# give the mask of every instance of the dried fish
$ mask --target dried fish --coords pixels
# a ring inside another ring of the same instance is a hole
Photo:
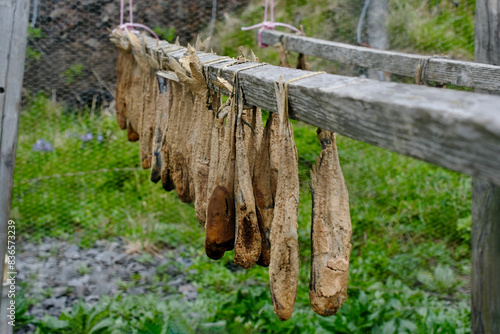
[[[235,241],[235,206],[233,194],[234,190],[235,164],[235,122],[236,116],[234,111],[231,106],[232,100],[228,99],[214,118],[211,141],[211,163],[208,181],[208,196],[207,215],[205,227],[206,232],[205,247],[206,254],[212,259],[216,260],[221,258],[225,252],[233,249]],[[226,89],[232,92],[232,89],[227,82]]]
[[[199,222],[204,227],[207,211],[207,191],[210,162],[210,155],[213,115],[209,101],[208,95],[209,93],[206,81],[202,71],[203,66],[200,61],[193,48],[188,48],[186,54],[183,58],[189,66],[188,75],[183,71],[178,69],[177,74],[182,83],[189,88],[194,97],[192,117],[190,120],[193,125],[191,131],[183,139],[192,143],[191,150],[191,156],[189,168],[190,168],[191,182],[194,188],[194,202],[196,214]]]
[[[128,110],[129,112],[127,116],[127,132],[129,141],[138,141],[140,137],[142,121],[142,115],[144,110],[143,97],[144,78],[141,69],[136,61],[131,73],[129,90],[130,94],[126,98],[126,102],[129,106]],[[135,53],[143,47],[137,35],[126,31],[129,40],[132,48],[132,52]]]
[[[191,136],[193,126],[194,102],[194,98],[190,89],[183,84],[171,81],[171,86],[173,97],[168,120],[168,131],[165,132],[162,144],[162,165],[161,176],[162,184],[165,190],[169,191],[175,188],[181,201],[189,203],[194,200],[194,187],[190,173],[190,163],[192,147],[192,142],[188,140]],[[167,66],[178,74],[186,71],[174,58],[166,57]]]
[[[280,320],[286,320],[291,317],[295,303],[299,276],[299,255],[297,225],[299,194],[298,163],[297,152],[293,137],[293,128],[288,119],[288,107],[286,87],[281,78],[279,84],[275,84],[276,95],[278,104],[278,110],[280,125],[279,159],[278,180],[275,200],[274,215],[271,230],[271,256],[269,270],[271,294],[274,311]]]
[[[270,113],[263,134],[259,147],[256,153],[253,180],[253,189],[256,205],[257,216],[261,235],[261,253],[257,264],[265,267],[269,266],[271,243],[270,237],[271,227],[274,215],[274,199],[276,194],[277,176],[279,164],[279,116],[275,113]],[[273,155],[274,161],[270,160]]]
[[[234,89],[236,92],[235,101],[233,101],[233,110],[236,110],[236,144],[235,193],[236,229],[235,252],[234,262],[246,269],[253,266],[260,256],[262,242],[257,217],[256,208],[252,184],[252,180],[249,163],[249,155],[247,143],[245,136],[245,131],[244,127],[248,125],[243,122],[243,95],[240,89],[237,76]]]
[[[311,233],[311,271],[309,293],[313,311],[320,315],[327,316],[337,313],[347,297],[348,270],[351,247],[350,240],[352,232],[349,208],[348,192],[339,163],[336,145],[335,134],[318,128],[317,135],[322,147],[321,153],[311,171],[311,176],[313,205]]]
[[[156,113],[154,122],[154,126],[152,144],[152,152],[151,181],[155,183],[161,180],[161,173],[163,161],[162,145],[162,140],[168,127],[168,118],[172,104],[173,96],[170,81],[162,77],[157,77],[159,93],[156,103],[156,108],[155,106]]]
[[[140,152],[142,167],[146,169],[151,167],[153,130],[156,113],[157,100],[159,88],[156,76],[156,72],[158,69],[158,62],[150,55],[146,51],[144,44],[133,44],[133,51],[134,57],[141,71],[143,83],[142,92],[142,101],[143,105],[142,112],[140,116],[139,128],[141,129],[140,138]]]

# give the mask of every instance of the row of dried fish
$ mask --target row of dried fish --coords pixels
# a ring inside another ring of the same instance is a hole
[[[224,104],[220,94],[208,89],[208,81],[194,48],[189,47],[180,61],[165,54],[159,62],[148,53],[139,36],[128,32],[117,31],[111,38],[120,51],[117,64],[116,107],[117,119],[121,128],[127,130],[129,141],[139,140],[142,168],[151,168],[151,181],[161,183],[166,191],[176,190],[182,202],[193,202],[198,220],[206,231],[205,246],[206,254],[213,259],[220,259],[226,251],[234,250],[234,262],[246,269],[256,264],[269,267],[271,295],[275,313],[282,321],[291,318],[296,298],[299,275],[299,250],[297,228],[299,194],[298,161],[292,126],[288,119],[287,84],[281,81],[274,86],[279,109],[277,114],[271,112],[264,128],[261,109],[245,105],[237,73],[234,82],[230,83],[219,77],[213,84],[231,93]],[[313,204],[310,298],[315,312],[322,315],[335,314],[347,297],[347,282],[351,231],[347,191],[338,160],[334,133],[318,130],[322,151],[311,173]],[[179,80],[168,80],[155,74],[159,69],[171,72]],[[305,58],[301,56],[298,66],[306,68]],[[240,64],[248,61],[240,56],[236,63]],[[252,52],[251,61],[258,62]],[[239,70],[244,70],[257,65],[253,64]]]

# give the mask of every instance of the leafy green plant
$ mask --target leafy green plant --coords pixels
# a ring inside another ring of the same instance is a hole
[[[22,288],[17,291],[15,298],[15,324],[20,327],[33,321],[34,321],[34,317],[26,314],[29,308],[30,304],[29,300],[26,298],[25,294],[26,288]]]
[[[76,334],[97,334],[110,333],[110,330],[114,322],[110,317],[109,306],[105,307],[101,305],[91,308],[82,302],[77,302],[69,313],[63,312],[59,319],[49,316],[45,316],[42,321],[37,323],[39,332],[42,333],[65,334],[75,333]]]
[[[84,64],[74,64],[70,66],[64,71],[63,71],[61,75],[66,79],[67,84],[70,84],[74,82],[82,73],[84,68]]]
[[[77,270],[78,274],[83,276],[84,275],[89,274],[92,270],[93,269],[86,264],[81,264],[83,265],[79,266]]]
[[[169,42],[173,42],[176,37],[176,30],[175,28],[161,27],[157,26],[153,28],[153,31],[157,34],[159,38],[165,40]]]
[[[455,272],[450,266],[442,265],[440,264],[434,268],[434,270],[432,273],[428,271],[420,271],[417,276],[417,279],[429,289],[433,291],[445,294],[446,293],[450,293],[460,285],[460,281],[459,281]]]
[[[40,28],[36,28],[29,26],[28,27],[28,38],[34,38],[32,39],[39,38],[45,38],[46,36],[42,31],[42,29]]]
[[[34,49],[30,46],[28,46],[26,50],[26,55],[28,59],[31,59],[35,61],[39,61],[41,59],[42,55],[42,54]]]

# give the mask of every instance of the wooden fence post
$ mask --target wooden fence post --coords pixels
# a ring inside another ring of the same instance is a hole
[[[23,80],[29,10],[29,0],[0,0],[0,119],[0,277],[3,277],[4,268],[3,264],[6,248],[8,220],[9,219],[16,147],[22,85]],[[0,329],[4,324],[5,318],[1,318],[0,323]],[[7,305],[0,305],[4,309]],[[2,285],[0,283],[0,294]]]
[[[389,39],[387,33],[387,25],[389,14],[387,0],[371,0],[367,13],[367,31],[368,45],[371,47],[382,50],[387,50],[389,47]],[[368,78],[375,79],[382,81],[390,81],[390,74],[377,69],[370,69],[367,70]]]
[[[473,178],[472,187],[472,229],[471,234],[472,288],[471,319],[472,333],[500,333],[500,187],[494,184],[479,178]],[[476,7],[475,27],[476,31],[475,44],[475,61],[496,65],[500,65],[500,0],[477,0]]]

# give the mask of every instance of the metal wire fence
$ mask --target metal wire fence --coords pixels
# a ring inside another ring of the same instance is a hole
[[[33,0],[31,14],[24,88],[24,105],[20,120],[11,214],[13,220],[20,221],[19,232],[25,243],[53,240],[68,240],[84,247],[91,246],[98,240],[121,236],[129,240],[156,241],[177,237],[172,231],[182,223],[195,221],[194,209],[181,204],[175,194],[164,192],[160,185],[150,182],[149,171],[140,169],[139,144],[127,142],[126,133],[119,130],[114,117],[113,103],[116,51],[108,41],[110,30],[118,24],[120,2],[112,0]],[[363,177],[368,183],[358,187],[354,184],[350,189],[352,204],[362,207],[364,197],[373,202],[392,197],[392,201],[379,216],[357,217],[359,231],[373,223],[380,224],[396,245],[404,245],[409,252],[396,259],[396,271],[406,266],[408,273],[423,265],[421,259],[411,260],[411,248],[425,238],[443,241],[456,254],[468,255],[470,225],[470,182],[468,178],[444,172],[431,180],[436,184],[428,184],[425,173],[436,169],[427,166],[420,176],[422,181],[415,189],[404,181],[408,174],[395,174],[406,170],[415,171],[410,160],[396,160],[395,155],[387,154],[380,157],[387,160],[387,170],[375,172],[363,161],[345,161],[346,178]],[[473,25],[456,26],[473,9],[473,1],[458,1],[458,8],[450,1],[420,1],[416,4],[409,1],[391,0],[386,3],[390,14],[388,43],[391,49],[438,53],[452,50],[457,58],[468,59],[472,58],[470,39],[473,34]],[[193,40],[198,32],[210,23],[213,3],[217,5],[217,17],[226,19],[216,26],[214,47],[222,54],[234,38],[230,34],[220,38],[224,29],[233,30],[238,20],[227,15],[248,2],[240,0],[214,1],[181,1],[149,0],[137,2],[134,6],[135,20],[151,27],[162,38],[171,40],[178,35],[183,43]],[[331,31],[321,30],[316,37],[362,44],[372,36],[362,23],[356,33],[354,29],[367,2],[357,0],[352,2],[332,1],[315,1],[318,8],[317,16],[323,18],[325,24],[332,24]],[[347,75],[368,75],[366,70],[312,59],[314,70],[328,69]],[[410,22],[417,31],[409,32],[405,20],[417,14],[409,12],[415,8],[426,16],[424,20]],[[302,1],[294,1],[296,10],[285,13],[299,23],[306,15],[301,9]],[[300,159],[304,175],[316,157],[307,154]],[[453,184],[457,192],[444,197],[439,186]],[[448,28],[450,36],[460,36],[455,45],[449,39],[433,38],[433,34],[445,35]],[[254,18],[255,3],[242,13],[244,19]],[[381,178],[391,185],[391,189],[379,189],[376,185]],[[430,196],[416,199],[412,194],[423,189]],[[423,201],[430,200],[440,201],[425,209]],[[360,148],[361,153],[370,155],[370,148]],[[434,223],[441,219],[452,219],[438,225]],[[428,27],[440,22],[435,32]],[[369,24],[376,20],[367,12]],[[327,10],[320,12],[320,8],[325,2]],[[365,176],[371,173],[373,177],[371,181]],[[359,232],[359,239],[368,237]],[[349,19],[341,20],[343,13]]]

